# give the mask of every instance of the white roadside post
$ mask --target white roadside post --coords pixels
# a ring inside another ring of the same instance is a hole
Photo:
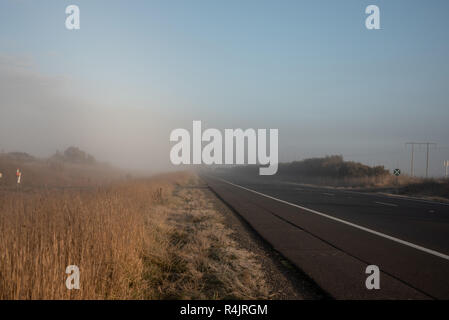
[[[20,170],[18,168],[16,172],[17,180],[17,184],[20,184],[21,182],[21,176],[22,174]]]

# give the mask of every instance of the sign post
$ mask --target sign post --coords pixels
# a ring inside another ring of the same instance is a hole
[[[393,170],[393,174],[394,174],[396,178],[395,179],[396,191],[396,195],[398,192],[398,184],[399,186],[398,177],[400,176],[401,172],[402,171],[398,168],[397,168]]]

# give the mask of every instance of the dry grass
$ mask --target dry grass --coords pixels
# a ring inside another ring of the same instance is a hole
[[[98,186],[120,179],[126,179],[126,173],[118,169],[105,164],[96,164],[88,165],[68,163],[57,163],[46,160],[38,159],[31,161],[17,161],[11,160],[4,156],[0,155],[0,172],[4,175],[0,180],[0,189],[10,189],[16,187],[16,170],[19,169],[22,173],[22,189],[50,187],[75,187]]]
[[[241,249],[228,237],[231,231],[226,229],[219,214],[215,211],[201,189],[197,188],[198,179],[189,173],[175,173],[144,180],[134,180],[92,190],[37,190],[26,192],[7,190],[0,191],[0,299],[159,299],[182,298],[190,299],[251,298],[269,297],[261,269],[250,252]],[[67,266],[73,264],[80,268],[81,290],[68,290],[65,285]]]
[[[227,229],[224,224],[224,217],[217,212],[212,203],[200,188],[178,188],[172,203],[168,206],[157,211],[157,214],[152,216],[158,223],[152,225],[153,244],[158,244],[163,234],[165,246],[155,246],[150,250],[148,275],[153,288],[151,298],[160,299],[258,299],[269,298],[269,292],[261,266],[257,263],[253,254],[240,248],[230,236],[232,230]],[[198,185],[198,181],[192,185]]]

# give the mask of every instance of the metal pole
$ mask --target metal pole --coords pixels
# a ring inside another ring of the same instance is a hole
[[[429,145],[427,142],[426,146],[427,150],[426,151],[426,178],[428,177],[428,173],[429,157]]]
[[[410,144],[412,146],[411,159],[411,167],[410,172],[411,170],[411,176],[415,175],[414,174],[414,145],[418,145],[418,146],[422,145],[426,145],[427,149],[426,158],[426,178],[428,178],[429,162],[429,153],[430,145],[436,145],[436,143],[424,142],[409,142],[405,144],[408,145]]]
[[[447,179],[447,169],[449,166],[449,160],[444,160],[444,166],[446,170],[446,174],[444,175]]]

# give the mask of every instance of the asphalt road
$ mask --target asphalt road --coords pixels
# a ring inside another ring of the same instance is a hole
[[[315,282],[332,296],[338,299],[449,299],[449,205],[435,202],[376,194],[308,186],[288,181],[275,181],[258,176],[250,178],[239,175],[226,175],[213,173],[202,176],[215,193],[246,220],[261,236],[299,268],[311,277]],[[365,271],[368,265],[376,265],[381,269],[380,290],[366,288],[365,281],[368,276]]]

